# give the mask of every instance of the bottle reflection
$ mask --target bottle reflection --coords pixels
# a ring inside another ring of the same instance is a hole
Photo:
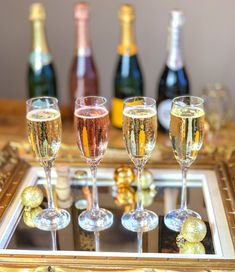
[[[73,203],[73,200],[71,188],[70,171],[68,166],[59,166],[56,168],[57,176],[57,177],[55,189],[56,197],[55,197],[58,207],[66,209],[71,207]]]
[[[90,188],[88,186],[84,186],[82,189],[83,194],[87,202],[87,209],[90,210],[92,206],[92,197]]]
[[[170,211],[176,209],[177,205],[177,201],[179,194],[179,189],[177,188],[165,188],[164,191],[164,214],[167,214],[169,210]]]
[[[79,210],[78,216],[83,211],[87,209],[87,210],[91,210],[92,206],[92,194],[88,184],[88,175],[87,171],[81,170],[77,170],[74,174],[75,179],[80,183],[84,183],[81,189],[82,193],[82,197],[78,199],[75,203],[75,207]],[[88,232],[79,227],[79,249],[84,250],[100,252],[100,237],[99,232],[94,232],[94,238],[92,232]]]
[[[74,174],[74,178],[80,183],[84,183],[84,186],[82,186],[82,193],[83,197],[82,199],[78,199],[75,203],[76,208],[80,210],[84,210],[86,209],[90,210],[92,205],[92,198],[91,191],[88,185],[88,175],[87,171],[81,170],[77,170]]]

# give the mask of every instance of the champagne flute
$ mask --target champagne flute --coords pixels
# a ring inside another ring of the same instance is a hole
[[[102,208],[99,208],[98,199],[98,194],[96,182],[97,167],[103,156],[107,148],[108,142],[109,113],[105,105],[107,101],[104,97],[96,96],[89,96],[77,98],[75,102],[74,123],[75,130],[77,138],[77,144],[80,151],[90,168],[93,181],[92,200],[92,205],[91,209],[85,211],[80,214],[78,220],[79,225],[85,230],[97,232],[109,228],[113,222],[113,216],[111,212]]]
[[[134,232],[145,232],[154,229],[158,224],[158,216],[154,212],[144,209],[141,196],[141,176],[144,166],[148,160],[155,146],[157,131],[156,101],[154,99],[146,97],[134,97],[126,99],[124,102],[123,115],[123,136],[127,151],[137,170],[138,183],[137,187],[137,205],[136,209],[124,214],[122,217],[122,223],[125,228]]]
[[[55,207],[53,199],[51,180],[51,170],[52,166],[60,147],[62,130],[61,118],[57,99],[52,97],[36,97],[26,101],[28,138],[34,152],[44,169],[47,181],[48,193],[48,208],[44,210],[35,217],[34,223],[37,228],[48,231],[55,231],[66,227],[70,221],[70,214],[66,211]]]
[[[170,129],[169,133],[172,146],[175,157],[181,167],[182,173],[182,182],[181,201],[181,205],[179,209],[173,210],[167,213],[164,218],[165,225],[170,229],[174,231],[180,231],[182,223],[186,219],[190,216],[201,218],[201,217],[198,213],[187,208],[187,198],[186,185],[187,173],[190,166],[193,163],[197,156],[198,152],[202,146],[203,141],[204,123],[205,118],[204,105],[204,101],[202,98],[193,96],[181,96],[173,99],[172,104],[170,118]]]

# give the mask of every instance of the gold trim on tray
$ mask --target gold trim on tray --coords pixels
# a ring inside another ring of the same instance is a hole
[[[41,266],[56,267],[67,270],[65,269],[88,269],[92,271],[117,271],[139,269],[147,269],[144,271],[154,271],[158,269],[180,271],[193,271],[204,270],[208,271],[215,270],[230,270],[234,271],[235,264],[235,260],[219,259],[211,259],[169,258],[163,258],[127,257],[119,256],[115,257],[85,256],[65,256],[41,255],[39,256],[34,254],[30,255],[15,255],[13,254],[9,255],[5,254],[1,256],[0,265],[0,269],[4,267],[19,268],[36,268]]]
[[[1,218],[9,205],[14,196],[19,185],[22,179],[24,178],[25,174],[30,167],[30,165],[25,161],[19,158],[15,149],[9,145],[6,145],[2,150],[0,153],[0,218]]]
[[[0,254],[0,271],[59,271],[99,271],[103,270],[110,271],[164,271],[165,269],[177,271],[182,270],[187,271],[191,270],[196,271],[215,270],[226,270],[235,271],[235,259],[199,258],[170,258],[154,257],[154,254],[142,254],[141,256],[137,254],[135,256],[114,254],[111,256],[92,252],[88,255],[82,254],[78,256],[63,255],[62,251],[59,255],[52,251],[51,254],[41,252],[37,254],[32,251],[28,254],[23,252],[19,254]],[[4,147],[0,154],[0,217],[6,212],[7,207],[11,202],[18,187],[28,171],[30,167],[27,161],[27,157],[29,162],[35,164],[28,149],[24,153],[22,145],[11,143]],[[193,168],[202,169],[214,169],[217,176],[220,191],[234,247],[235,249],[235,188],[234,184],[235,168],[235,152],[227,162],[213,160],[210,155],[201,157]],[[109,150],[102,166],[120,165],[125,162],[127,157],[122,150]],[[165,154],[160,161],[156,162],[155,156],[148,165],[155,168],[178,168],[178,166],[169,154]],[[63,149],[61,155],[58,159],[58,164],[66,162],[69,165],[81,165],[82,161],[73,149],[71,157],[63,157]],[[114,162],[114,157],[119,159]],[[50,267],[56,270],[49,270]]]

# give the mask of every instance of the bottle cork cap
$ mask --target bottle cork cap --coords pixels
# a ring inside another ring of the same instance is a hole
[[[44,4],[39,3],[35,3],[31,5],[30,8],[29,16],[29,20],[33,21],[36,20],[45,20],[46,16],[45,9],[43,5]]]
[[[74,14],[75,19],[81,19],[85,20],[89,18],[89,7],[88,3],[82,2],[79,3],[75,5]]]
[[[120,20],[126,21],[130,21],[134,20],[135,15],[134,13],[134,9],[132,5],[128,4],[125,4],[121,6],[119,12],[119,16]]]
[[[183,10],[172,10],[170,16],[170,26],[174,28],[182,27],[184,23],[185,19],[184,15],[182,11]]]

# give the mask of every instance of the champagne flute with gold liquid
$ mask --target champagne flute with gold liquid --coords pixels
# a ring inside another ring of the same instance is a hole
[[[97,232],[109,228],[113,222],[113,214],[107,210],[99,207],[98,198],[98,192],[96,183],[97,167],[104,155],[107,148],[108,142],[109,117],[109,113],[106,107],[106,98],[99,96],[78,97],[75,102],[74,121],[74,126],[76,134],[77,144],[82,156],[90,167],[93,182],[92,197],[92,207],[82,212],[79,216],[78,223],[84,230]]]
[[[45,97],[38,97],[30,99],[26,101],[27,119],[27,125],[28,139],[35,154],[44,169],[46,175],[48,192],[48,208],[39,213],[35,218],[34,223],[37,228],[48,231],[53,231],[65,228],[70,223],[70,214],[65,210],[56,208],[53,199],[51,179],[51,170],[52,166],[60,147],[62,130],[61,117],[58,105],[58,101],[56,98],[43,96]]]
[[[190,216],[201,218],[201,217],[198,213],[187,208],[187,201],[186,182],[188,169],[195,160],[197,156],[199,150],[201,149],[203,141],[204,123],[205,118],[204,105],[204,101],[202,98],[193,96],[181,96],[173,99],[172,104],[170,118],[170,129],[169,133],[172,146],[175,157],[178,163],[180,164],[182,172],[182,182],[181,201],[181,205],[179,209],[173,210],[169,212],[165,215],[164,221],[166,226],[170,229],[174,231],[180,231],[182,223],[186,219]]]
[[[125,228],[134,232],[145,232],[154,229],[158,224],[158,216],[154,212],[144,209],[141,196],[141,176],[144,166],[150,157],[155,145],[157,133],[157,117],[156,102],[154,99],[147,97],[134,97],[126,99],[124,102],[123,115],[123,136],[127,151],[137,170],[138,185],[137,186],[137,196],[138,196],[136,209],[124,214],[122,217],[122,223]]]

